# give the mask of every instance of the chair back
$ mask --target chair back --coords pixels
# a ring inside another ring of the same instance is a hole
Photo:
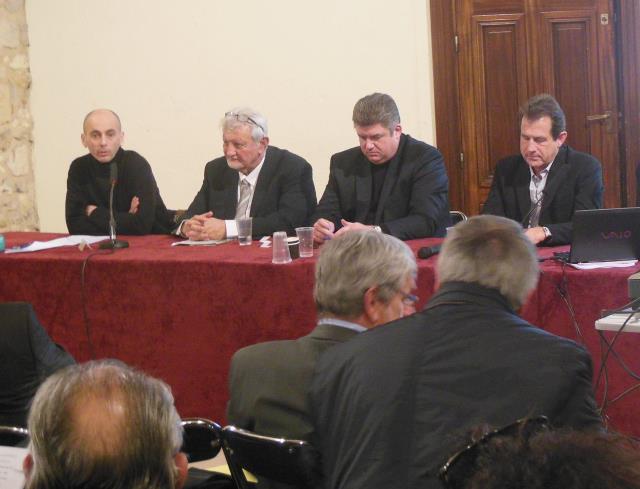
[[[450,211],[450,217],[452,224],[453,225],[454,225],[460,222],[468,220],[467,215],[460,211],[452,210],[454,211]]]
[[[23,447],[27,445],[29,441],[29,433],[27,429],[19,427],[9,426],[0,426],[0,445],[5,446],[19,446]]]
[[[312,445],[305,441],[269,437],[260,435],[231,426],[225,426],[222,433],[223,450],[233,478],[237,485],[238,489],[247,489],[252,487],[247,481],[242,469],[249,471],[258,478],[262,477],[272,481],[291,485],[301,488],[310,488],[317,487],[320,480],[319,473],[319,454]]]
[[[203,418],[184,418],[181,422],[184,431],[182,451],[185,453],[189,462],[196,462],[213,458],[219,453],[221,447],[220,436],[222,429],[220,425],[210,420]]]

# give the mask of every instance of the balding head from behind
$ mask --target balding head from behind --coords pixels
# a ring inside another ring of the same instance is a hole
[[[68,367],[49,377],[36,393],[29,417],[29,429],[31,436],[30,454],[25,462],[28,489],[63,487],[70,489],[85,487],[149,489],[153,488],[176,489],[183,484],[186,473],[186,459],[180,451],[182,436],[179,417],[175,409],[170,389],[162,382],[115,361],[99,361]]]

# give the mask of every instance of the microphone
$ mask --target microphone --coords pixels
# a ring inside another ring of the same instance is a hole
[[[441,245],[439,243],[438,245],[422,247],[418,250],[417,255],[418,257],[422,259],[426,259],[439,253],[441,249]]]
[[[532,205],[530,209],[527,213],[522,220],[520,224],[524,228],[532,214],[545,196],[546,196],[546,186],[542,191],[540,196]]]
[[[116,239],[116,225],[113,207],[113,198],[114,188],[118,179],[118,170],[116,161],[112,161],[110,164],[110,183],[109,206],[110,216],[109,223],[110,241],[102,243],[100,246],[101,249],[120,249],[129,247],[129,243],[126,241]]]

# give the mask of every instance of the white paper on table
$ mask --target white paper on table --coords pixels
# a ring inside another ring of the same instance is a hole
[[[6,446],[0,446],[0,487],[3,489],[21,489],[24,487],[25,479],[22,467],[23,462],[28,452],[27,448],[10,447]]]
[[[568,263],[568,265],[576,269],[585,270],[601,268],[623,268],[630,267],[636,265],[637,260],[627,260],[625,261],[619,261],[597,262],[572,263]]]
[[[223,239],[221,240],[198,240],[200,241],[192,240],[187,240],[175,242],[170,245],[172,246],[212,246],[222,244],[233,240],[229,239]]]
[[[21,245],[6,249],[4,253],[16,253],[31,252],[55,248],[67,246],[77,246],[84,242],[86,244],[91,244],[110,239],[109,236],[69,235],[71,236],[58,238],[47,241],[35,241]]]

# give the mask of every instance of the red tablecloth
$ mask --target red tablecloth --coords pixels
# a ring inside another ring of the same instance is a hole
[[[89,335],[97,358],[118,358],[166,381],[173,389],[181,416],[205,416],[223,422],[227,395],[227,374],[230,357],[238,348],[261,341],[298,337],[311,331],[316,320],[312,295],[314,258],[296,260],[286,265],[271,265],[271,249],[258,248],[257,242],[248,248],[229,243],[213,247],[170,247],[176,239],[169,236],[121,237],[130,241],[130,248],[95,255],[86,261],[92,251],[69,247],[32,253],[0,254],[0,301],[27,301],[32,303],[41,321],[55,340],[63,345],[80,361],[90,359]],[[551,261],[544,261],[538,287],[522,311],[526,319],[552,332],[584,343],[593,355],[596,373],[600,363],[600,345],[594,322],[601,310],[618,307],[627,301],[626,278],[640,267],[578,271]],[[640,436],[640,425],[634,415],[640,406],[640,390],[608,408],[613,428]],[[421,307],[435,289],[435,258],[419,261],[418,292]],[[640,370],[640,360],[634,350],[640,345],[640,336],[625,333],[615,348],[634,367]],[[609,398],[633,384],[632,380],[609,360]],[[51,239],[62,235],[39,233],[6,233],[7,247],[30,241]],[[89,331],[84,327],[81,289],[81,270],[85,263],[85,289]],[[427,239],[407,243],[415,250],[439,240]],[[558,249],[542,249],[539,253],[545,258]],[[578,328],[572,323],[569,306],[574,308]]]

